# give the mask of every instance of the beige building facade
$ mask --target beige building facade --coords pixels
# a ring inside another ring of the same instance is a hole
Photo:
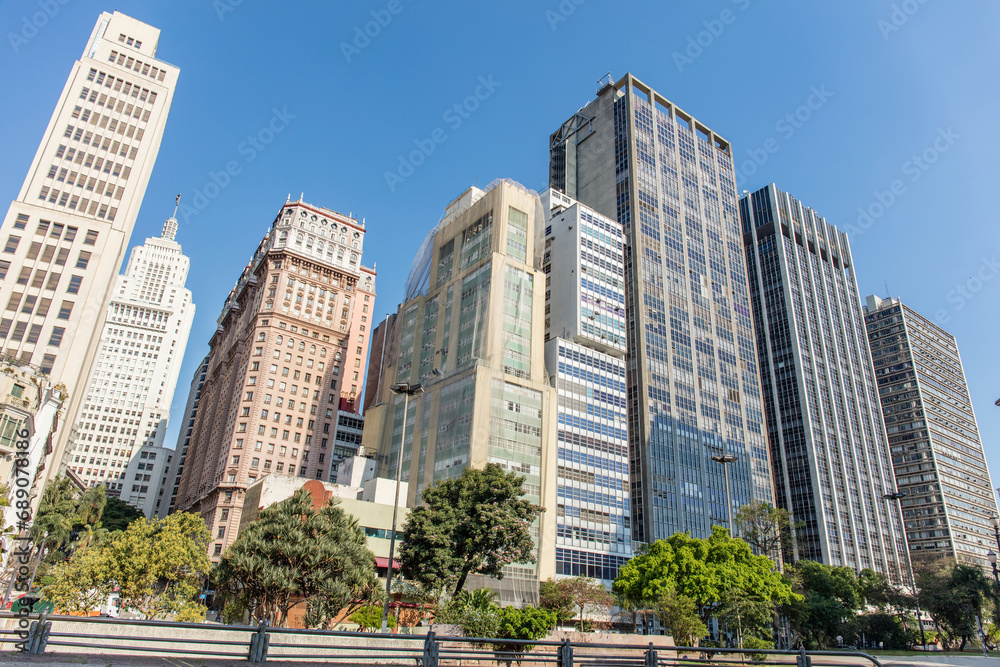
[[[469,579],[470,590],[486,584],[499,592],[503,603],[536,603],[539,581],[555,575],[555,456],[554,391],[547,383],[543,349],[545,276],[535,250],[535,225],[545,223],[538,195],[510,180],[496,180],[484,190],[472,187],[447,207],[445,217],[428,237],[415,260],[405,302],[398,310],[395,326],[395,359],[387,360],[381,378],[382,394],[374,402],[385,404],[380,437],[380,476],[394,478],[402,454],[402,481],[408,483],[407,506],[419,505],[423,490],[438,481],[459,476],[466,467],[481,468],[492,462],[525,477],[526,499],[549,508],[531,528],[538,547],[537,563],[507,566],[503,580]],[[422,383],[423,393],[409,399],[405,441],[400,449],[404,419],[404,396],[391,394],[390,386],[396,383]]]
[[[160,30],[118,12],[101,14],[81,56],[74,64],[21,189],[0,226],[0,294],[4,295],[0,320],[0,351],[38,367],[68,389],[67,415],[77,415],[82,404],[84,386],[99,346],[99,332],[159,149],[179,71],[156,57]],[[58,433],[50,474],[58,473],[69,438],[69,428]]]

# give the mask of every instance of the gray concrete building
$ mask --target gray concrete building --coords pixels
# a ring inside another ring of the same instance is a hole
[[[209,359],[207,355],[200,362],[192,378],[179,432],[172,459],[166,474],[167,481],[165,487],[164,495],[167,501],[158,503],[158,515],[163,518],[174,511],[177,495],[184,466],[185,459],[190,442],[201,397],[201,392],[207,375]]]
[[[812,560],[859,571],[867,567],[886,575],[895,584],[909,583],[909,567],[898,507],[882,497],[896,490],[865,329],[848,236],[773,184],[741,198],[740,206],[757,337],[777,504],[790,512],[795,538],[787,558]]]
[[[898,491],[907,495],[900,499],[910,557],[915,563],[947,558],[982,567],[989,572],[988,552],[997,548],[991,518],[998,516],[997,505],[957,343],[954,337],[895,298],[883,299],[873,295],[866,298],[865,319]]]

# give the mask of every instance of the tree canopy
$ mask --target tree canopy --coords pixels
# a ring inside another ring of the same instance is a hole
[[[782,557],[781,548],[791,543],[791,528],[788,511],[761,501],[754,500],[738,509],[734,518],[734,522],[740,538],[747,542],[755,553],[770,558],[781,570]]]
[[[588,608],[597,615],[606,615],[614,600],[603,584],[595,579],[582,576],[557,580],[550,579],[540,584],[540,607],[555,612],[560,623],[577,617],[579,629],[583,630],[587,624],[585,617]]]
[[[134,521],[144,516],[142,512],[125,502],[114,496],[109,496],[100,519],[101,526],[111,532],[124,530]]]
[[[114,589],[119,591],[123,608],[131,609],[151,619],[175,616],[183,611],[188,618],[204,617],[204,607],[195,601],[201,589],[201,578],[209,573],[210,565],[206,551],[210,536],[201,516],[190,513],[175,513],[162,520],[141,519],[130,524],[128,530],[115,532],[102,541],[77,549],[68,561],[57,565],[52,573],[53,583],[43,589],[44,596],[64,611],[88,611],[101,604]]]
[[[784,604],[795,598],[790,586],[774,568],[769,558],[754,555],[745,541],[731,538],[725,528],[716,526],[708,539],[696,539],[685,533],[678,533],[645,546],[627,563],[621,568],[612,588],[616,594],[634,600],[659,600],[672,589],[677,595],[690,598],[697,607],[701,621],[706,624],[727,592],[734,590],[753,591],[755,595],[772,604]]]
[[[499,579],[503,578],[503,567],[512,563],[533,563],[535,547],[528,528],[544,508],[524,500],[523,478],[512,472],[506,473],[499,465],[490,463],[482,470],[466,468],[460,477],[441,481],[423,491],[423,504],[410,512],[404,525],[400,558],[403,575],[431,589],[450,589],[454,595],[462,590],[469,574],[482,574]]]
[[[305,599],[308,603],[311,624],[322,625],[337,612],[351,605],[359,606],[378,598],[379,587],[374,568],[374,557],[366,547],[366,538],[356,519],[347,515],[334,499],[318,510],[313,508],[311,495],[301,488],[292,497],[264,509],[257,519],[244,528],[223,556],[214,574],[218,589],[228,608],[227,616],[233,617],[248,611],[253,621],[267,620],[277,625],[283,624],[291,607]]]
[[[940,631],[939,636],[945,648],[957,648],[963,650],[967,642],[978,635],[976,616],[983,618],[985,603],[994,593],[993,584],[981,569],[974,566],[945,561],[929,565],[917,574],[920,604],[929,614]]]

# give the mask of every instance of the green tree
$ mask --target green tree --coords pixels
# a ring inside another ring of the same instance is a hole
[[[461,591],[455,595],[446,603],[440,606],[435,617],[435,622],[444,624],[457,625],[462,627],[465,636],[486,638],[497,637],[499,632],[500,610],[494,603],[497,594],[492,590],[484,587],[471,592],[467,591]]]
[[[737,638],[737,646],[743,649],[745,638],[752,637],[763,639],[772,636],[772,628],[776,615],[776,609],[772,601],[761,596],[757,592],[735,588],[724,592],[715,616],[730,632],[734,632]]]
[[[532,607],[526,607],[522,609],[509,606],[499,609],[498,614],[497,638],[504,639],[527,641],[539,639],[548,635],[557,622],[557,615],[554,611]],[[525,654],[533,650],[535,646],[531,644],[519,644],[498,642],[492,646],[496,652],[497,662],[504,662],[509,666],[513,660],[520,664]]]
[[[606,615],[614,599],[604,586],[595,579],[582,576],[555,581],[551,579],[540,584],[540,607],[554,611],[561,623],[574,618],[578,618],[578,629],[583,631],[588,623],[585,618],[587,608],[600,615]]]
[[[96,543],[102,543],[109,535],[109,531],[99,526],[95,528],[95,526],[90,524],[85,524],[76,531],[76,538],[72,541],[71,546],[74,552]]]
[[[208,531],[199,514],[178,513],[161,520],[134,522],[127,531],[120,531],[76,550],[68,560],[56,566],[52,573],[52,583],[43,589],[43,595],[59,609],[66,611],[89,611],[104,603],[110,593],[117,588],[124,608],[130,608],[150,618],[162,618],[180,613],[183,618],[197,618],[199,608],[204,619],[204,607],[194,600],[200,590],[201,577],[208,573],[210,564],[207,555]]]
[[[75,525],[80,526],[90,526],[95,528],[101,525],[102,516],[107,502],[106,492],[103,486],[85,488],[77,497],[75,503],[76,510]]]
[[[777,508],[765,502],[755,500],[738,508],[734,520],[739,536],[749,544],[754,553],[771,558],[780,572],[782,561],[782,546],[790,543],[791,527],[787,509]]]
[[[200,591],[202,578],[209,573],[211,565],[207,555],[210,534],[200,515],[184,512],[172,514],[163,519],[133,521],[125,531],[115,533],[106,543],[111,577],[118,586],[123,607],[133,609],[152,619],[166,617],[177,613],[196,598]]]
[[[103,604],[113,590],[114,586],[110,557],[106,548],[91,546],[77,551],[69,562],[60,563],[51,571],[52,583],[42,589],[43,598],[51,601],[59,612],[88,612]]]
[[[566,623],[574,618],[574,603],[569,590],[561,582],[565,580],[556,581],[554,578],[550,578],[540,583],[539,590],[540,597],[539,606],[543,609],[556,613],[558,623]]]
[[[143,513],[127,503],[114,496],[107,497],[104,510],[101,516],[101,526],[110,532],[121,531],[126,529],[132,521],[143,518]]]
[[[844,620],[854,618],[862,602],[857,580],[853,570],[845,567],[835,567],[805,560],[787,568],[786,573],[792,580],[794,590],[801,595],[788,603],[784,609],[794,631],[798,633],[809,648],[825,648],[835,646],[837,635],[848,636],[850,629]]]
[[[58,549],[69,543],[77,514],[77,509],[74,489],[69,479],[65,477],[57,477],[45,487],[29,534],[34,543],[52,549]]]
[[[238,610],[248,610],[253,620],[268,620],[277,625],[283,624],[291,607],[305,599],[322,598],[327,609],[339,610],[367,603],[377,596],[378,586],[374,568],[374,557],[366,546],[366,538],[356,519],[347,515],[334,498],[319,510],[313,509],[311,495],[301,488],[290,498],[264,509],[256,520],[245,528],[223,556],[214,576],[219,592],[232,615]]]
[[[376,630],[381,629],[381,624],[383,612],[383,607],[376,605],[368,605],[353,612],[349,618],[350,621],[358,625],[362,631]],[[388,628],[395,629],[397,622],[395,617],[390,615],[387,620]]]
[[[631,560],[622,567],[613,585],[614,594],[634,600],[661,599],[664,594],[674,589],[677,595],[693,600],[703,623],[707,623],[727,591],[736,589],[751,591],[773,605],[787,603],[795,597],[788,582],[774,569],[771,561],[765,557],[754,555],[745,541],[731,538],[725,528],[716,526],[708,539],[696,539],[685,533],[677,533],[665,540],[659,540],[642,548]]]
[[[938,636],[946,650],[956,647],[961,651],[969,640],[977,636],[976,616],[983,618],[985,603],[993,593],[993,584],[979,567],[946,561],[933,564],[918,572],[917,577],[920,604],[928,613],[940,631]]]
[[[692,598],[678,592],[675,585],[669,584],[660,592],[656,609],[656,615],[662,625],[670,634],[678,646],[696,646],[695,642],[708,635],[708,628],[699,615],[697,602]]]
[[[406,520],[400,555],[403,575],[430,588],[450,589],[453,595],[462,591],[469,574],[481,574],[502,579],[504,566],[514,563],[533,563],[535,547],[528,528],[544,508],[524,500],[523,478],[512,472],[507,473],[498,465],[490,463],[482,471],[467,467],[460,477],[441,481],[423,491],[423,505],[412,510]]]

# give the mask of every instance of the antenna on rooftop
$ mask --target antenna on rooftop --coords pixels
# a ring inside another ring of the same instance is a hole
[[[175,200],[175,208],[172,216],[170,217],[176,218],[176,214],[179,206],[179,202],[182,196],[182,194],[177,194]]]

